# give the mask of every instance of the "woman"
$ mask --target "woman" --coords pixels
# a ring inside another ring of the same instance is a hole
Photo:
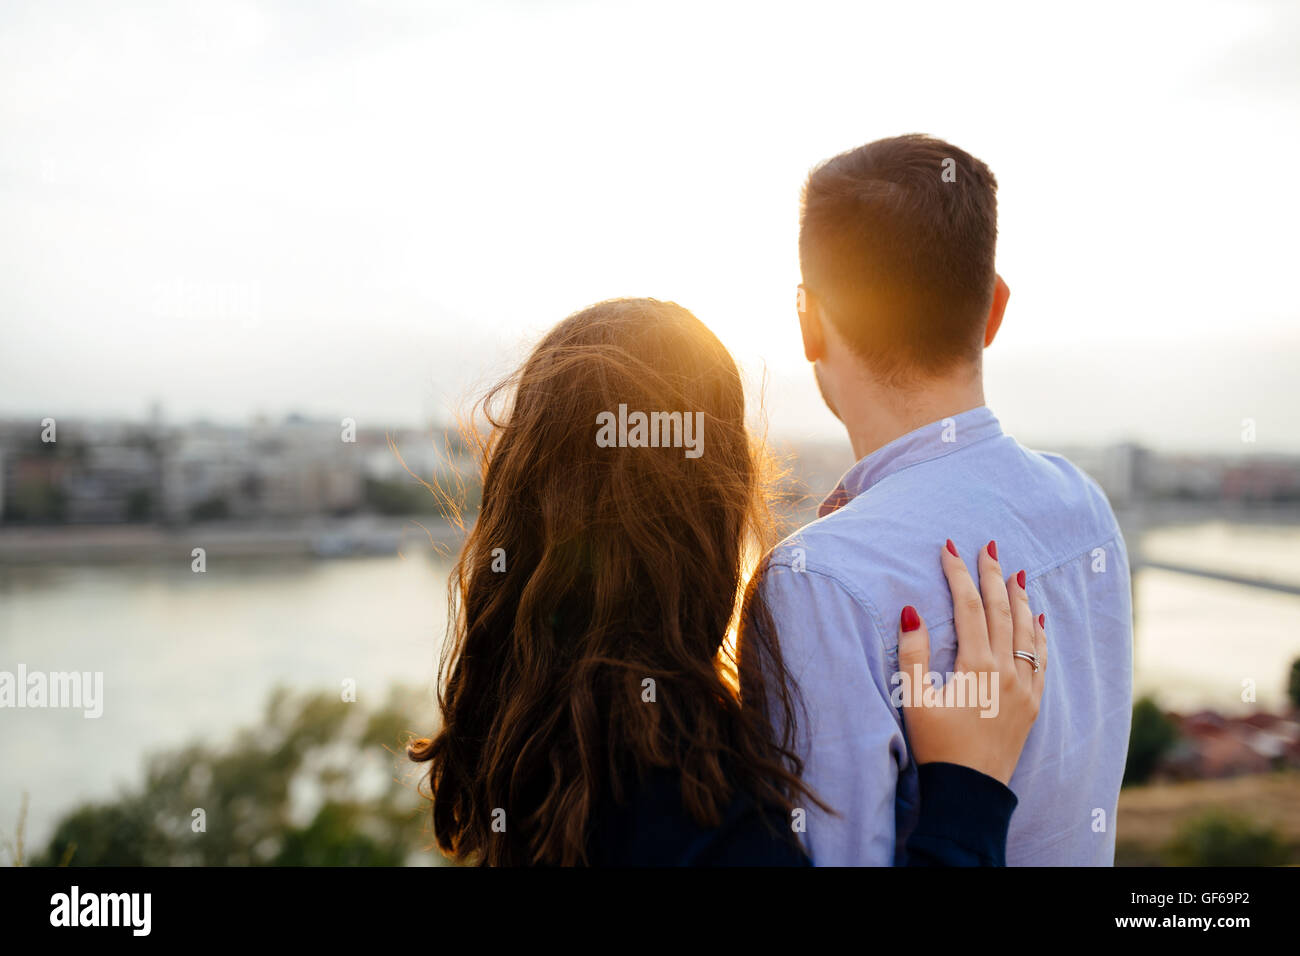
[[[717,338],[688,311],[672,303],[636,299],[606,301],[567,318],[546,335],[515,375],[491,392],[483,404],[493,429],[485,444],[481,510],[452,574],[453,622],[439,672],[443,728],[410,746],[411,759],[428,762],[434,834],[443,851],[464,861],[491,865],[808,864],[791,822],[819,798],[803,784],[793,745],[801,704],[757,586],[745,587],[747,564],[774,544],[761,449],[745,427],[743,389],[735,363]],[[1032,722],[1042,688],[1010,667],[1013,688],[1003,689],[999,717],[982,719],[970,708],[907,707],[904,713],[915,760],[924,765],[921,820],[908,845],[913,864],[997,863],[1015,798],[1005,786]],[[986,672],[997,666],[981,614],[958,622],[963,660]],[[910,607],[901,616],[900,660],[926,662],[926,628]],[[980,598],[963,563],[945,563],[955,596]],[[974,795],[958,804],[926,797],[955,787]],[[994,643],[1009,637],[1012,621],[994,619]],[[727,639],[739,619],[739,639]]]

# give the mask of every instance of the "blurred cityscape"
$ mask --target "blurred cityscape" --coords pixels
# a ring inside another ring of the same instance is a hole
[[[211,541],[219,552],[247,554],[307,553],[325,557],[355,553],[392,553],[404,517],[444,517],[450,501],[459,509],[476,507],[477,471],[457,429],[389,430],[289,416],[275,423],[261,418],[244,427],[201,422],[165,426],[157,413],[148,422],[0,420],[0,529],[0,562],[146,557],[172,532],[199,524],[214,530]],[[435,521],[431,534],[447,537],[445,522]],[[444,490],[450,499],[434,494],[432,486]]]
[[[290,416],[275,422],[262,418],[244,426],[212,423],[165,424],[159,410],[148,422],[0,419],[0,526],[17,527],[104,525],[151,525],[173,527],[206,522],[275,525],[315,518],[381,517],[439,513],[438,500],[420,481],[470,491],[477,480],[475,463],[457,430],[440,426],[396,430]],[[1242,454],[1235,456],[1160,453],[1134,444],[1059,450],[1100,482],[1121,516],[1143,508],[1158,516],[1212,507],[1217,512],[1288,509],[1300,507],[1300,455]],[[852,460],[843,444],[776,442],[776,449],[789,459],[792,474],[783,496],[800,509],[829,489]]]

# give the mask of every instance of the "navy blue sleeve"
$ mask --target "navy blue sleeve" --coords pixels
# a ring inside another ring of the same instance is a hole
[[[594,866],[617,867],[644,866],[709,867],[757,866],[807,866],[812,865],[781,810],[767,807],[745,794],[735,793],[718,826],[700,826],[683,808],[678,776],[671,771],[659,770],[622,806],[605,805],[600,813],[589,844],[589,857]]]
[[[1005,866],[1006,839],[1010,820],[1017,803],[1015,794],[999,781],[970,768],[949,763],[937,762],[919,765],[920,812],[917,824],[906,844],[906,865],[922,867]]]

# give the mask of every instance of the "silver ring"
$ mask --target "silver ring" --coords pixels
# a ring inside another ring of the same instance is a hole
[[[1012,656],[1026,661],[1032,665],[1033,673],[1038,673],[1040,669],[1040,662],[1036,655],[1030,652],[1024,651],[1014,651]]]

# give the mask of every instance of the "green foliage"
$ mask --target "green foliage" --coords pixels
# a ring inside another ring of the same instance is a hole
[[[364,498],[368,507],[376,513],[388,516],[423,515],[445,515],[448,506],[445,500],[416,479],[408,476],[398,479],[384,479],[366,478],[364,484]],[[442,490],[444,496],[451,496],[457,509],[467,514],[477,509],[482,492],[477,482],[464,483],[460,477],[449,472],[436,475],[431,483]]]
[[[1136,702],[1133,709],[1132,722],[1127,760],[1123,780],[1124,785],[1140,784],[1148,780],[1161,758],[1178,739],[1178,730],[1151,697],[1143,697]]]
[[[406,759],[401,744],[417,722],[431,719],[416,694],[396,690],[384,706],[374,711],[341,700],[336,692],[300,696],[281,690],[271,696],[262,725],[239,733],[225,749],[201,743],[150,758],[142,786],[111,803],[84,805],[63,817],[43,853],[31,862],[40,865],[187,865],[399,865],[406,862],[442,862],[435,852],[427,851],[425,802],[415,792],[416,769]],[[195,833],[195,809],[203,810],[204,830]]]
[[[1288,696],[1292,706],[1297,709],[1300,709],[1300,658],[1296,658],[1292,663],[1289,675],[1288,684]]]
[[[1287,862],[1290,851],[1277,831],[1241,816],[1215,808],[1183,825],[1174,838],[1165,848],[1165,858],[1169,864],[1181,866],[1276,866]]]
[[[354,866],[375,865],[398,866],[403,864],[409,848],[371,837],[360,830],[365,823],[367,808],[361,805],[329,803],[322,807],[309,826],[287,832],[273,863],[280,866]]]
[[[197,503],[190,510],[190,518],[194,521],[203,521],[224,520],[228,518],[230,514],[229,503],[222,497],[212,497]]]
[[[397,515],[434,514],[438,513],[438,502],[435,496],[417,482],[410,480],[384,480],[367,478],[364,483],[364,496],[366,504],[375,512],[382,515]]]
[[[43,480],[26,480],[18,484],[7,503],[4,520],[12,522],[47,523],[60,523],[66,521],[67,502],[65,493],[56,484]]]
[[[153,496],[152,492],[146,488],[138,488],[130,491],[127,496],[126,509],[126,517],[129,522],[148,522],[154,517]]]

